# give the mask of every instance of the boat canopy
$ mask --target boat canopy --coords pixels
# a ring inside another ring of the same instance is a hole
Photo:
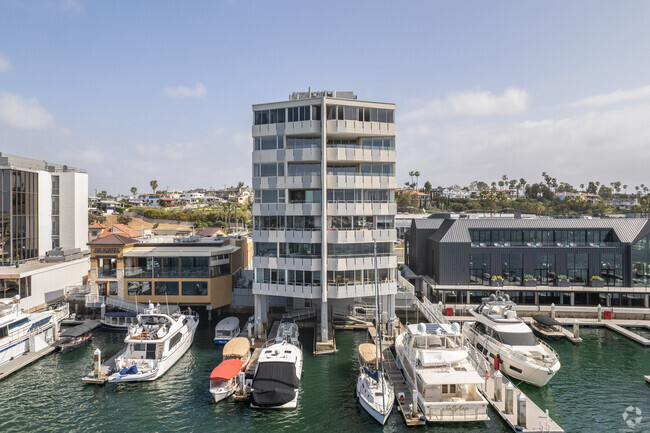
[[[464,350],[438,350],[434,351],[422,350],[418,352],[418,358],[422,366],[429,367],[451,365],[460,362],[468,357],[468,353]]]
[[[210,376],[210,380],[229,380],[235,377],[240,373],[243,363],[241,360],[235,359],[229,359],[224,361],[215,368],[212,372]]]
[[[250,352],[250,343],[248,339],[244,337],[237,337],[227,342],[223,349],[223,358],[226,359],[231,359],[231,358],[244,360],[247,359]]]
[[[359,345],[358,349],[361,360],[363,364],[376,364],[376,352],[377,350],[375,344],[369,343],[364,343]]]
[[[231,331],[236,329],[239,325],[239,319],[236,317],[229,317],[222,319],[216,326],[215,330],[218,331],[224,330],[225,331]]]
[[[549,326],[553,326],[560,325],[560,323],[552,317],[543,315],[534,315],[532,319],[544,325]]]
[[[476,371],[437,370],[425,369],[417,373],[427,385],[459,384],[478,384],[484,381]]]
[[[62,337],[67,337],[74,338],[79,337],[85,334],[90,332],[100,324],[100,320],[93,320],[87,321],[81,324],[68,329],[64,331],[59,335]]]
[[[283,405],[293,400],[300,382],[296,374],[296,369],[295,364],[286,362],[262,362],[259,363],[253,380],[251,398],[253,405],[260,407],[274,407]]]

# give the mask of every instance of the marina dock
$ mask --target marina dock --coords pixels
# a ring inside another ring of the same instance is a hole
[[[28,352],[12,360],[7,362],[0,366],[0,381],[13,373],[34,362],[56,350],[56,344],[51,344],[42,349],[35,352]]]
[[[85,320],[81,322],[75,326],[68,328],[61,332],[60,337],[67,337],[71,335],[77,335],[89,332],[101,326],[101,321],[97,319],[98,320]]]
[[[119,355],[123,353],[122,349],[115,354],[107,360],[103,362],[100,368],[101,372],[99,376],[96,375],[94,369],[82,378],[82,382],[90,384],[104,384],[108,381],[108,377],[115,372],[115,360]]]
[[[426,422],[417,406],[413,407],[413,396],[412,391],[406,382],[400,370],[398,369],[397,364],[392,352],[389,348],[384,348],[383,354],[384,371],[393,386],[394,392],[398,405],[398,409],[401,413],[407,426],[411,426],[426,425]]]

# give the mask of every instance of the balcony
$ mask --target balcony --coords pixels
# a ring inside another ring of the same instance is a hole
[[[270,257],[254,256],[252,262],[254,268],[286,269],[317,271],[321,269],[321,258],[302,258],[280,257]]]
[[[315,203],[267,204],[255,203],[253,206],[253,215],[259,216],[262,215],[308,215],[317,216],[321,215],[321,203]]]
[[[396,132],[396,128],[394,123],[373,122],[369,122],[349,120],[327,120],[327,131],[328,135],[347,136],[370,135],[381,136],[394,136]]]
[[[281,123],[260,125],[252,125],[252,134],[254,137],[270,135],[319,135],[321,132],[321,120],[310,120],[308,121],[302,121]]]
[[[328,271],[337,271],[365,269],[374,269],[374,261],[373,256],[359,256],[357,257],[328,257],[327,264]],[[397,257],[393,253],[392,255],[380,256],[377,257],[377,268],[397,268]]]
[[[354,148],[345,148],[327,147],[327,162],[349,162],[353,161],[358,162],[396,162],[396,150],[382,150]]]
[[[99,270],[98,268],[98,278],[117,278],[117,269],[104,269],[100,268]]]
[[[396,189],[396,180],[395,176],[366,175],[359,173],[354,174],[343,174],[341,175],[327,174],[327,188],[333,188],[382,189]]]
[[[253,282],[253,294],[276,296],[296,297],[313,299],[321,297],[321,287],[318,285],[296,284],[273,283],[267,282]]]
[[[313,229],[271,229],[254,230],[252,236],[253,242],[281,242],[304,243],[320,243],[322,238],[320,228],[315,228]]]
[[[376,229],[372,230],[327,230],[327,239],[328,243],[361,243],[359,242],[367,243],[375,240],[379,242],[393,242],[397,240],[397,233],[395,229]]]
[[[322,152],[320,148],[306,148],[302,149],[285,149],[285,161],[291,162],[294,161],[321,161]]]
[[[395,202],[370,203],[366,202],[363,203],[359,202],[328,202],[327,209],[328,215],[333,216],[358,215],[395,215],[397,212],[397,206]]]
[[[328,298],[337,298],[335,299],[362,297],[370,297],[375,296],[376,291],[374,282],[369,281],[364,283],[347,283],[335,284],[330,282],[328,285]],[[393,295],[397,293],[397,283],[386,281],[379,283],[379,289],[380,295]]]

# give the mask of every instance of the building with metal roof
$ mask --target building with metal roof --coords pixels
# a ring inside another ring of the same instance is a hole
[[[406,236],[405,259],[407,266],[420,276],[420,288],[427,286],[447,301],[456,299],[461,303],[478,302],[486,293],[486,286],[502,286],[517,303],[620,306],[649,307],[650,285],[650,223],[648,219],[636,218],[443,218],[439,219],[414,220]]]

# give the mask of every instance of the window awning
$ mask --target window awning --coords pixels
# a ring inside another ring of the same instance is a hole
[[[137,246],[130,250],[123,253],[124,257],[209,257],[224,254],[231,254],[240,249],[240,247],[234,246],[225,246],[221,247],[207,246],[199,246],[195,247],[183,246],[148,247],[144,246]]]

